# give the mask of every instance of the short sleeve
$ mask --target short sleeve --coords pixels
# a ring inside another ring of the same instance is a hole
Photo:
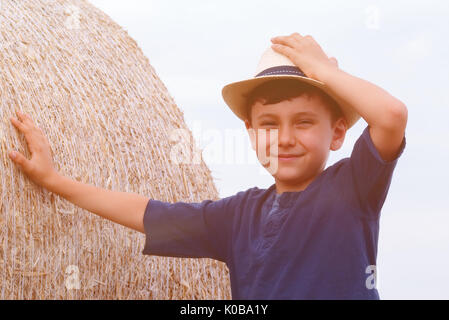
[[[350,157],[350,164],[355,190],[362,209],[366,213],[366,217],[371,218],[377,218],[383,205],[391,183],[393,172],[399,158],[403,152],[406,144],[406,139],[404,135],[397,157],[394,160],[386,161],[380,156],[371,138],[368,125],[356,142]]]
[[[146,238],[143,254],[176,257],[199,258],[210,258],[226,262],[229,247],[233,213],[236,210],[233,201],[236,196],[232,196],[215,201],[209,200],[195,203],[179,202],[171,203],[150,199],[145,210],[144,217],[144,226]]]

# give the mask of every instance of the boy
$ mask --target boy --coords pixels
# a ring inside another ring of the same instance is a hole
[[[83,208],[118,223],[147,234],[143,254],[183,257],[209,257],[225,262],[230,270],[232,299],[379,299],[375,279],[379,217],[397,160],[405,147],[405,130],[407,119],[407,110],[404,104],[376,86],[340,70],[334,58],[329,59],[312,37],[295,33],[289,36],[273,38],[273,51],[269,49],[261,59],[255,78],[227,85],[223,90],[223,97],[234,113],[244,121],[259,159],[267,156],[263,166],[269,166],[276,183],[266,189],[252,188],[216,201],[206,200],[200,203],[167,203],[137,195],[110,191],[83,184],[61,176],[53,168],[49,144],[28,116],[18,113],[21,122],[12,118],[13,124],[26,135],[33,159],[27,160],[20,154],[13,159],[31,180]],[[324,170],[329,151],[340,149],[347,131],[361,116],[369,123],[355,144],[350,158],[343,159]],[[276,133],[274,141],[271,137],[272,131]]]

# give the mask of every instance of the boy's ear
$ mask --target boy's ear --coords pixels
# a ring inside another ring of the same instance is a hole
[[[245,119],[244,122],[246,129],[248,129],[252,126],[251,125],[248,119]]]
[[[339,149],[340,149],[343,144],[345,137],[345,136],[347,129],[347,123],[345,119],[344,118],[340,118],[336,123],[334,129],[332,142],[330,148],[330,150],[335,151]]]

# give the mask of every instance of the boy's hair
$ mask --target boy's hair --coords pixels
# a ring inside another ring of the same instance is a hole
[[[286,100],[305,95],[309,97],[316,95],[320,96],[324,102],[331,116],[331,125],[334,125],[337,120],[341,117],[343,117],[343,113],[337,103],[326,93],[313,85],[293,79],[275,79],[266,82],[258,86],[247,95],[247,119],[251,124],[251,111],[252,107],[256,101],[260,101],[263,105],[268,104],[274,104]]]

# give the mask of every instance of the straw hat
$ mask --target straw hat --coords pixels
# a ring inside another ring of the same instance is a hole
[[[351,107],[337,97],[321,82],[308,77],[288,58],[284,55],[274,51],[270,46],[263,54],[258,64],[254,78],[231,83],[223,87],[222,91],[222,95],[226,103],[235,114],[242,120],[246,120],[246,107],[247,95],[258,86],[270,80],[277,79],[284,79],[288,78],[308,83],[321,89],[336,101],[348,123],[348,129],[354,125],[360,118],[360,115]]]

